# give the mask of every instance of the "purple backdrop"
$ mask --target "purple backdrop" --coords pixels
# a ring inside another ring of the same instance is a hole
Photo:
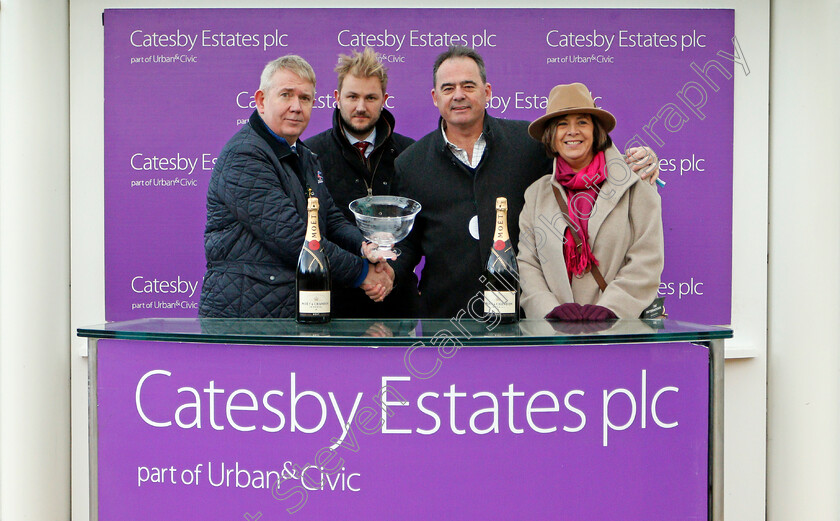
[[[99,520],[240,519],[260,513],[267,519],[421,520],[438,519],[523,520],[552,519],[707,519],[708,349],[690,344],[463,348],[430,379],[411,377],[402,363],[406,348],[239,346],[100,340],[97,348]],[[276,499],[258,472],[281,472],[313,463],[322,448],[321,466],[335,469],[320,491],[320,475],[309,469],[315,489],[294,517],[285,511],[303,497],[294,491],[301,481],[282,482]],[[385,380],[390,386],[385,402],[408,401],[408,406],[387,406],[387,429],[408,432],[360,431],[359,423],[364,414],[375,413],[364,425],[379,425],[381,401],[374,400]],[[430,367],[435,351],[421,348],[412,359],[417,368]],[[346,422],[352,426],[343,444],[328,452]]]
[[[397,118],[396,131],[418,139],[435,127],[439,115],[431,102],[431,69],[434,57],[452,43],[472,44],[484,56],[493,93],[488,109],[494,116],[531,120],[544,113],[547,93],[554,84],[578,81],[588,84],[598,104],[616,115],[619,124],[612,134],[617,146],[643,142],[656,150],[667,187],[661,189],[667,260],[660,288],[672,317],[703,323],[730,323],[731,264],[733,81],[742,70],[733,61],[734,10],[514,9],[200,9],[107,10],[105,12],[105,205],[106,319],[112,321],[148,317],[195,317],[204,268],[203,239],[206,189],[215,156],[250,114],[260,71],[266,62],[282,54],[298,53],[311,62],[319,78],[315,108],[305,139],[329,127],[335,84],[333,69],[337,56],[371,44],[390,68],[389,107]]]

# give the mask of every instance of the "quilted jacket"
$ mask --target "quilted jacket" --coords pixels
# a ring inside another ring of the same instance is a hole
[[[353,286],[365,268],[365,261],[358,255],[364,238],[357,228],[350,224],[334,204],[326,187],[317,157],[301,141],[297,143],[297,155],[270,134],[255,110],[248,123],[228,141],[217,159],[210,181],[207,198],[207,222],[205,230],[205,253],[207,262],[198,315],[205,317],[246,317],[250,318],[291,317],[296,313],[295,269],[305,234],[306,202],[308,188],[319,200],[322,243],[329,261],[334,284]]]

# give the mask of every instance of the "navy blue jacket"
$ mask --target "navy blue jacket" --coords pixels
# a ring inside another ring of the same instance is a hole
[[[305,234],[307,188],[319,199],[322,243],[329,261],[334,283],[352,287],[363,273],[365,261],[359,256],[363,236],[335,206],[326,187],[317,157],[298,140],[297,155],[270,134],[258,113],[254,111],[248,123],[229,140],[218,157],[210,182],[207,197],[207,222],[205,232],[205,253],[207,262],[198,315],[205,317],[246,317],[250,318],[293,317],[296,309],[295,271]]]

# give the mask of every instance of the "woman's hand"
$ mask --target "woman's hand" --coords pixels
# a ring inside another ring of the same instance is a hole
[[[563,321],[601,321],[617,319],[617,316],[609,309],[605,307],[596,305],[588,304],[582,306],[576,303],[566,303],[556,307],[544,317],[547,319],[555,319]]]
[[[564,321],[580,321],[584,319],[581,311],[581,306],[576,303],[564,303],[556,307],[544,317],[547,319],[554,319]]]
[[[602,306],[588,304],[581,307],[581,313],[583,317],[583,320],[590,321],[601,321],[617,319],[617,316],[609,309]]]

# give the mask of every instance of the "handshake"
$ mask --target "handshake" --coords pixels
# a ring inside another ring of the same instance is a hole
[[[378,246],[374,243],[366,241],[361,248],[365,258],[371,263],[370,268],[366,277],[360,287],[365,293],[370,298],[376,302],[382,302],[387,295],[393,290],[395,275],[393,268],[388,264],[387,260],[380,255],[376,250]]]

